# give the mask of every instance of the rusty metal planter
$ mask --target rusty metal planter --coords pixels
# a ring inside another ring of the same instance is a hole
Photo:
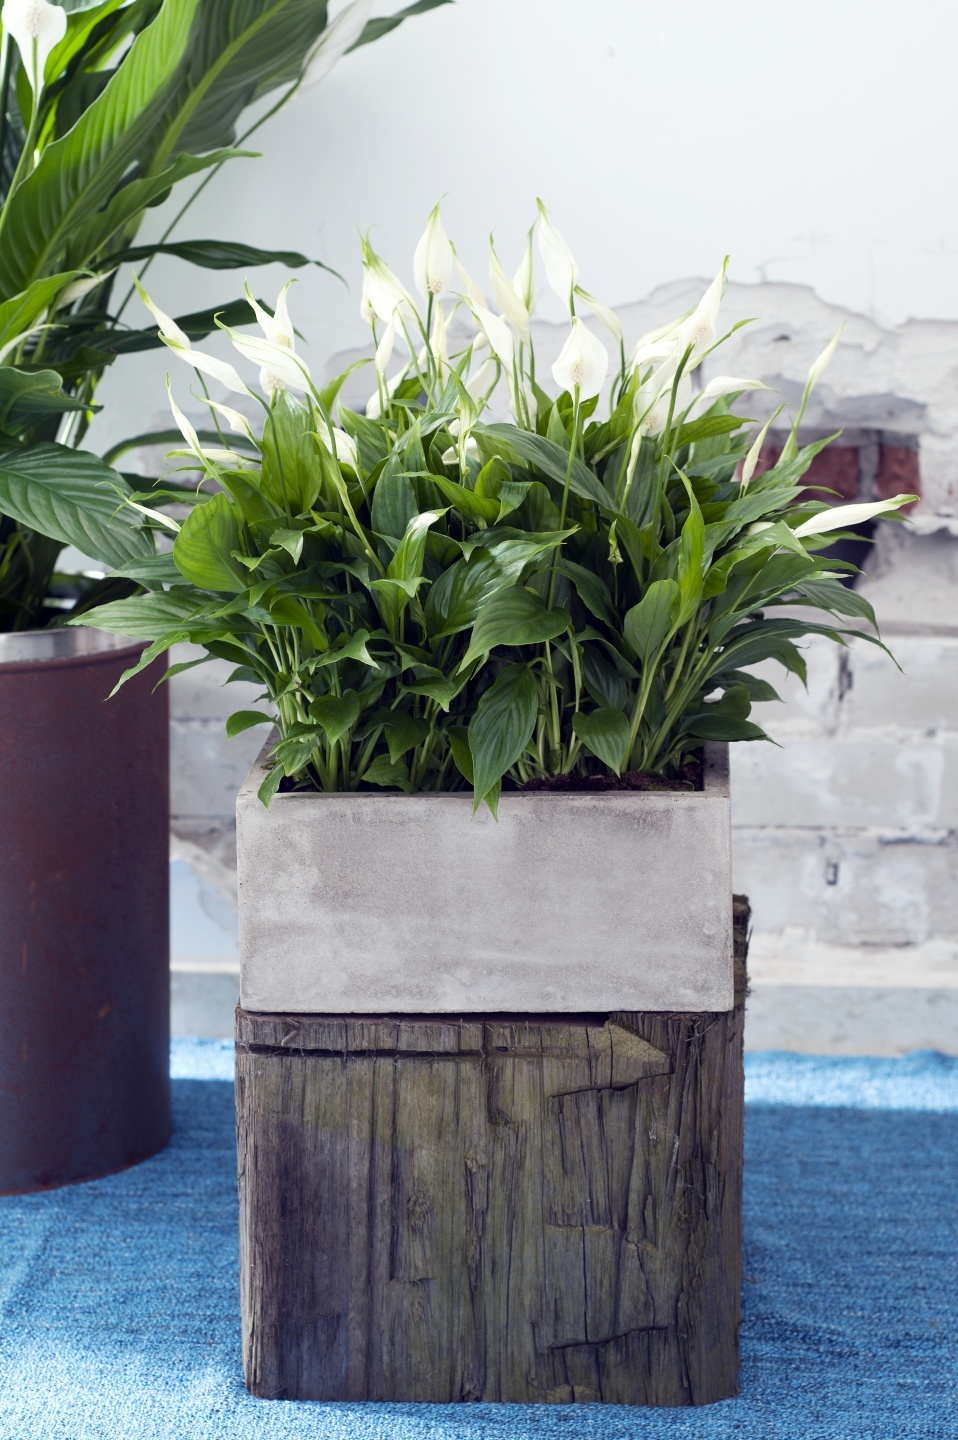
[[[0,762],[3,782],[0,821],[0,1194],[39,1190],[115,1172],[161,1149],[170,1133],[168,877],[168,704],[165,685],[153,694],[157,674],[141,675],[107,703],[106,696],[143,647],[87,629],[0,635]]]

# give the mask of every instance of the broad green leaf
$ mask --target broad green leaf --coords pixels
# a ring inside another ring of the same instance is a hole
[[[150,590],[161,591],[164,586],[182,585],[182,576],[177,568],[171,551],[153,555],[149,555],[116,568],[111,572],[112,576],[131,579]]]
[[[113,601],[85,612],[75,621],[67,621],[68,624],[86,625],[115,634],[135,639],[158,640],[166,636],[172,631],[187,631],[198,610],[196,599],[177,594],[173,592],[162,592]]]
[[[451,3],[451,0],[414,0],[414,2],[403,9],[389,16],[377,17],[368,21],[358,39],[350,49],[353,50],[380,38],[401,24],[405,19],[424,13],[446,3]]]
[[[220,165],[233,158],[252,158],[252,152],[229,149],[222,149],[203,156],[181,155],[157,174],[141,178],[129,179],[116,192],[105,207],[74,223],[67,239],[65,257],[67,265],[82,266],[118,234],[138,222],[144,210],[163,199],[174,186],[195,174]]]
[[[391,762],[395,762],[400,759],[411,749],[419,747],[429,734],[432,728],[425,719],[414,717],[402,712],[395,712],[395,717],[392,722],[386,724],[384,728]]]
[[[443,476],[431,475],[431,479],[446,499],[464,515],[491,524],[496,522],[500,514],[500,502],[496,499],[486,498],[462,485]]]
[[[490,543],[475,549],[468,556],[445,571],[431,587],[425,606],[425,614],[429,633],[435,638],[456,633],[473,625],[482,605],[496,593],[513,585],[519,580],[526,566],[561,543],[561,536],[557,539],[496,539],[493,532],[489,532],[493,537]]]
[[[718,714],[700,714],[689,718],[684,724],[685,732],[701,739],[716,741],[733,741],[768,740],[769,738],[759,726],[749,721],[736,719],[730,716]]]
[[[239,528],[233,508],[226,494],[219,492],[191,510],[174,540],[173,554],[178,568],[185,578],[202,589],[237,594],[247,589],[248,579],[232,552],[240,550]]]
[[[579,712],[574,715],[572,722],[573,731],[602,763],[619,775],[628,758],[630,733],[628,720],[622,710],[609,707],[603,707],[589,713]]]
[[[123,502],[132,493],[120,475],[92,454],[58,445],[45,444],[0,453],[0,512],[41,533],[112,567],[155,553],[152,538],[142,526],[139,514]]]
[[[319,668],[350,659],[357,661],[374,670],[381,668],[367,649],[367,643],[370,638],[369,630],[360,629],[349,636],[341,636],[327,652],[312,662],[314,668]]]
[[[650,585],[640,602],[629,610],[625,615],[623,631],[627,643],[645,666],[653,659],[668,636],[675,628],[679,605],[679,585],[673,580],[660,580]]]
[[[341,696],[327,695],[318,698],[312,702],[309,708],[310,717],[322,727],[330,743],[335,743],[355,724],[360,712],[360,699],[354,690],[348,690]]]
[[[538,713],[538,690],[531,669],[525,663],[507,666],[479,700],[468,727],[469,746],[473,761],[474,777],[474,811],[507,771],[522,755],[533,733]]]
[[[280,527],[270,535],[270,544],[284,548],[295,563],[299,562],[302,552],[304,536],[302,530],[296,530]]]
[[[64,288],[80,276],[80,271],[70,270],[37,279],[0,303],[0,348],[33,327],[51,306]],[[0,247],[0,270],[2,270],[5,247]]]
[[[254,711],[245,710],[235,712],[229,716],[226,722],[226,730],[227,738],[232,738],[250,728],[263,724],[272,725],[276,723],[274,717]]]
[[[0,429],[12,435],[50,416],[73,411],[81,411],[87,408],[83,403],[64,393],[60,376],[55,370],[25,371],[12,366],[0,366]]]
[[[397,544],[417,514],[419,509],[411,481],[402,470],[397,456],[393,455],[384,467],[376,483],[372,498],[371,513],[372,529],[377,535],[391,539]]]
[[[272,800],[277,792],[284,777],[284,770],[282,765],[274,763],[259,787],[257,793],[259,799],[269,811]]]
[[[677,575],[679,590],[679,612],[676,618],[676,626],[682,626],[694,615],[701,603],[704,579],[704,524],[701,511],[691,487],[687,485],[690,510],[682,529],[678,556]]]
[[[415,684],[409,684],[402,687],[404,692],[413,695],[418,695],[436,701],[444,712],[448,712],[451,702],[459,692],[461,688],[461,683],[451,679],[424,680]]]
[[[221,240],[199,240],[193,241],[159,243],[128,247],[112,258],[118,263],[137,263],[158,255],[175,257],[197,266],[217,270],[279,263],[286,268],[298,268],[309,265],[328,268],[298,252],[266,250],[233,241]]]
[[[261,444],[262,462],[262,491],[269,500],[292,516],[300,515],[308,511],[315,501],[320,489],[321,475],[314,424],[309,409],[285,391],[281,391],[272,405],[264,427]]]
[[[696,441],[710,437],[728,434],[751,423],[749,419],[727,414],[715,414],[705,416],[682,425],[672,438],[671,449],[677,450]]]
[[[45,148],[36,167],[6,202],[0,264],[0,296],[8,300],[45,272],[56,267],[77,227],[108,203],[131,170],[143,173],[144,160],[166,130],[167,106],[188,47],[199,0],[166,0],[154,21],[139,34],[102,93],[79,118],[71,130]]]
[[[473,433],[482,450],[486,448],[484,441],[492,442],[491,449],[497,454],[537,469],[560,487],[564,486],[568,475],[570,491],[581,498],[591,500],[607,511],[611,506],[611,498],[597,475],[576,456],[570,461],[569,454],[557,444],[545,437],[518,428],[511,424],[498,423],[476,426]]]
[[[413,790],[408,777],[408,769],[402,761],[391,761],[385,756],[377,756],[362,774],[361,779],[364,783],[369,783],[388,788],[400,788],[408,793]]]
[[[596,572],[563,557],[557,563],[557,572],[571,580],[580,599],[591,614],[613,628],[618,628],[618,618],[615,613],[611,594],[605,582]]]
[[[457,768],[470,786],[473,786],[474,772],[472,756],[469,746],[468,731],[465,726],[452,726],[446,731],[454,762]]]
[[[865,618],[878,630],[878,624],[874,610],[869,601],[859,592],[843,584],[839,580],[824,577],[815,579],[802,580],[797,589],[814,606],[832,611],[840,615]]]
[[[483,604],[477,615],[467,651],[459,667],[460,671],[499,645],[518,646],[542,643],[558,636],[570,626],[570,617],[566,609],[548,609],[536,593],[521,587],[511,587],[496,594]]]

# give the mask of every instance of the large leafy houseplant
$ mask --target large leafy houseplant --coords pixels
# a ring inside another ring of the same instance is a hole
[[[323,73],[345,49],[376,39],[406,16],[444,1],[421,0],[388,19],[369,20],[370,0],[356,0],[329,26],[325,0],[68,0],[5,0],[0,87],[0,463],[10,492],[41,484],[48,501],[33,525],[19,519],[16,503],[0,509],[0,630],[23,630],[55,622],[78,598],[83,605],[137,588],[121,575],[97,585],[55,576],[64,542],[77,539],[82,552],[114,568],[152,552],[150,537],[134,526],[103,527],[101,510],[79,522],[78,491],[107,478],[127,497],[131,485],[78,447],[92,418],[97,382],[116,357],[160,344],[154,329],[133,328],[123,320],[125,303],[113,303],[118,266],[166,253],[214,270],[278,260],[293,266],[307,264],[305,256],[213,241],[133,243],[145,213],[191,175],[211,176],[229,158],[250,153],[235,146],[237,122],[248,107],[279,91],[278,101],[247,130],[248,135],[308,77]],[[194,338],[209,333],[216,308],[239,325],[252,319],[247,303],[240,301],[181,318],[182,328]]]
[[[730,408],[756,382],[723,376],[696,390],[696,370],[717,345],[725,266],[693,312],[641,340],[627,359],[615,315],[582,289],[568,248],[542,210],[538,238],[549,282],[571,311],[569,337],[551,372],[559,394],[548,395],[537,379],[529,323],[534,297],[532,234],[515,281],[508,280],[493,250],[490,275],[499,315],[461,268],[435,210],[418,249],[414,266],[422,305],[364,241],[363,309],[376,338],[375,388],[363,415],[338,402],[344,376],[320,388],[298,352],[283,290],[272,315],[250,297],[263,331],[255,339],[218,320],[241,356],[260,366],[260,394],[234,368],[205,354],[144,295],[171,350],[261,407],[257,425],[233,407],[209,399],[213,419],[240,438],[207,447],[174,401],[173,412],[187,447],[173,453],[202,474],[184,519],[170,518],[162,488],[138,510],[117,500],[119,491],[84,481],[78,513],[113,511],[110,534],[174,542],[121,571],[151,592],[98,606],[76,621],[149,641],[139,666],[186,638],[235,665],[231,677],[260,683],[280,730],[262,797],[267,803],[280,784],[340,791],[372,784],[413,791],[467,788],[495,809],[501,784],[570,783],[633,772],[687,781],[704,741],[766,738],[749,716],[752,702],[777,697],[752,668],[769,658],[805,678],[797,640],[811,634],[878,639],[869,602],[841,581],[848,568],[819,553],[848,525],[894,509],[910,498],[834,507],[803,490],[803,477],[821,444],[798,446],[799,412],[778,463],[761,474],[757,463],[765,434]],[[590,309],[617,342],[607,409],[599,407],[610,373],[609,353],[576,310]],[[231,735],[271,716],[242,710],[228,721]],[[42,509],[42,485],[19,498],[25,517]],[[810,374],[801,411],[836,345],[832,342]],[[828,615],[867,622],[864,632],[829,622]],[[9,482],[0,476],[0,504],[13,503]],[[494,418],[506,402],[512,419]]]

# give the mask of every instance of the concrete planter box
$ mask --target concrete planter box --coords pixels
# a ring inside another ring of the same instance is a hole
[[[504,793],[497,823],[484,807],[473,818],[471,793],[405,795],[389,793],[277,794],[268,813],[255,793],[264,777],[264,749],[237,799],[241,1004],[246,1010],[336,1013],[574,1012],[623,1010],[719,1011],[733,1005],[730,816],[727,746],[707,746],[704,791],[696,793]]]
[[[248,1389],[264,1398],[346,1401],[600,1402],[670,1406],[709,1403],[737,1394],[740,1289],[745,903],[732,898],[727,750],[709,747],[703,793],[503,794],[498,825],[465,794],[278,794],[268,813],[255,796],[265,771],[258,761],[237,803],[241,970],[236,1069],[244,1367]]]

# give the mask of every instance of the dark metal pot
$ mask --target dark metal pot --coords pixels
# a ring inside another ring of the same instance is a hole
[[[0,1194],[34,1191],[105,1175],[142,1160],[162,1147],[170,1134],[169,1028],[168,698],[156,667],[132,681],[110,700],[105,697],[144,647],[87,628],[0,635]]]

